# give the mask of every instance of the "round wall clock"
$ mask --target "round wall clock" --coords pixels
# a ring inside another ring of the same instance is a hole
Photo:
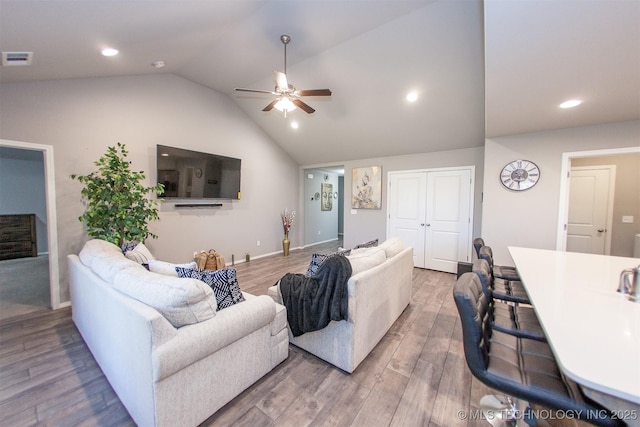
[[[504,166],[500,174],[500,179],[503,185],[508,189],[516,191],[521,191],[529,189],[536,185],[540,177],[540,171],[537,165],[533,162],[526,160],[515,160]]]

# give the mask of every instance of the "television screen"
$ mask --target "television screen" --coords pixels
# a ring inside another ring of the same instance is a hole
[[[161,145],[157,145],[157,180],[164,185],[164,193],[158,196],[167,199],[240,199],[241,160],[228,157]]]

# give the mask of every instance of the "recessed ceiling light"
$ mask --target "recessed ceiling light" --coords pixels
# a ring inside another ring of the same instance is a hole
[[[417,101],[418,97],[418,93],[416,92],[411,92],[406,95],[406,100],[409,102],[413,102]]]
[[[153,62],[152,65],[154,67],[157,69],[160,69],[165,67],[166,65],[164,61],[160,60]]]
[[[112,48],[104,48],[101,52],[103,56],[107,56],[108,57],[117,55],[120,52],[116,49]]]
[[[571,108],[575,107],[579,105],[584,101],[581,100],[567,100],[559,105],[559,107],[564,109]]]
[[[290,125],[293,129],[298,129],[299,127],[299,126],[298,122],[294,121],[292,121]]]

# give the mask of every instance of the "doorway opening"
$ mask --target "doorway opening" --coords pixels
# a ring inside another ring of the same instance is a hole
[[[55,309],[60,308],[59,273],[57,235],[57,223],[55,193],[55,179],[53,155],[53,147],[48,145],[37,144],[25,142],[0,139],[0,147],[5,147],[22,150],[41,152],[43,157],[46,219],[46,233],[48,249],[48,266],[49,288],[50,308]]]
[[[318,166],[303,168],[302,202],[301,208],[304,216],[304,239],[303,243],[305,247],[343,238],[344,198],[344,166]]]
[[[559,209],[557,230],[556,249],[562,251],[572,250],[572,245],[570,233],[571,220],[569,216],[572,193],[570,177],[572,168],[589,169],[603,168],[607,165],[615,165],[615,188],[611,189],[612,198],[609,219],[604,223],[595,227],[594,235],[604,240],[605,247],[610,247],[608,255],[632,257],[634,236],[640,232],[640,201],[637,196],[640,192],[640,147],[623,148],[563,153],[562,160]],[[583,242],[587,242],[588,238],[583,238]]]

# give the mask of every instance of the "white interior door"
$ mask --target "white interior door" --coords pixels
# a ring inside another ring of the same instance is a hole
[[[387,237],[398,237],[403,241],[404,245],[413,247],[414,266],[424,268],[425,230],[426,182],[426,172],[415,172],[397,173],[391,172],[388,177],[389,187],[389,212]]]
[[[471,210],[471,200],[472,188],[471,171],[467,168],[457,170],[430,171],[427,175],[426,239],[425,262],[426,268],[454,273],[457,271],[457,263],[461,261],[470,262]]]
[[[580,167],[571,169],[569,181],[569,199],[566,250],[572,252],[589,253],[607,255],[610,251],[610,244],[611,216],[613,197],[613,185],[615,170],[613,166],[606,166],[602,167]]]
[[[388,196],[389,215],[387,229],[387,237],[399,237],[405,245],[414,247],[414,266],[455,273],[458,261],[470,261],[471,250],[473,191],[473,167],[459,169],[400,172],[390,172],[388,178],[389,187]]]

